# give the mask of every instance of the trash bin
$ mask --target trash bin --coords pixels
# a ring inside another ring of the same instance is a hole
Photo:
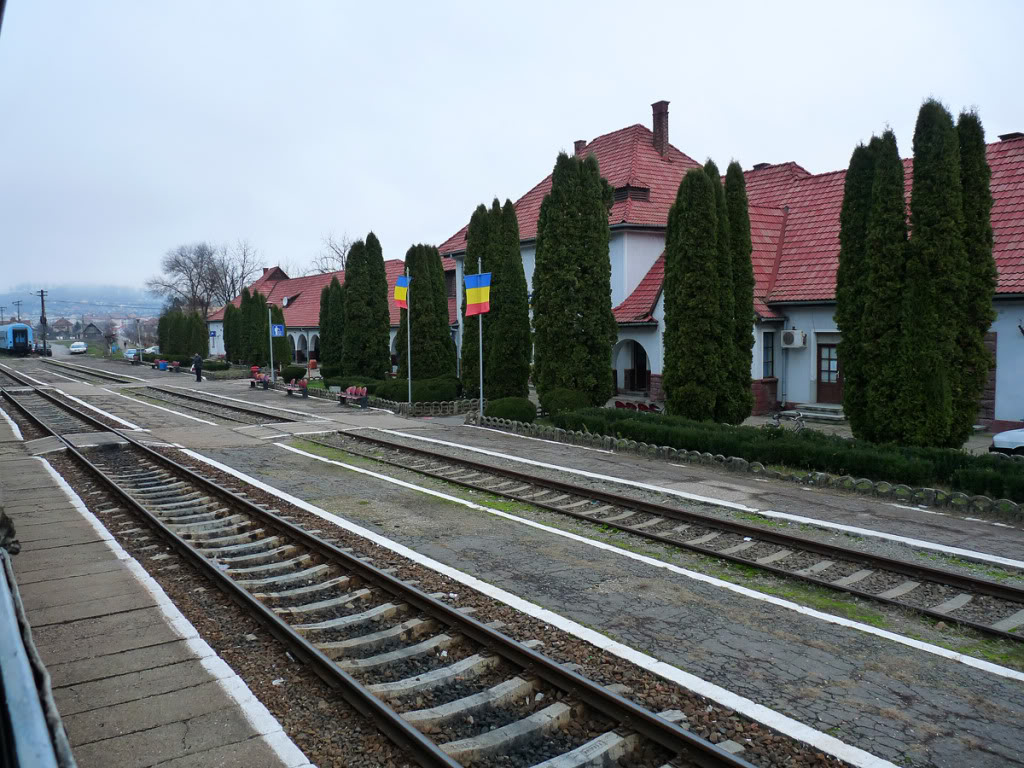
[[[168,367],[167,361],[163,360],[161,360],[158,364],[160,372],[161,371],[167,371],[167,367]]]

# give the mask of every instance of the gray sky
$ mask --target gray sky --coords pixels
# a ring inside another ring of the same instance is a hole
[[[549,172],[560,149],[634,123],[651,124],[650,103],[670,100],[670,141],[696,159],[743,163],[797,161],[815,173],[845,167],[854,144],[891,124],[907,156],[917,109],[924,97],[939,97],[953,110],[977,106],[990,138],[1023,128],[1024,3],[855,2],[846,11],[831,3],[495,3],[191,2],[8,0],[0,43],[0,289],[21,281],[137,283],[156,272],[161,255],[176,244],[204,240],[217,244],[247,238],[268,263],[303,265],[319,250],[323,235],[378,233],[387,258],[401,258],[413,242],[439,243],[460,228],[478,202],[519,197]]]

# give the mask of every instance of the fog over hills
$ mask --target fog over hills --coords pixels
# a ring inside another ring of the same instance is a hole
[[[159,314],[162,300],[148,293],[140,286],[81,284],[56,284],[22,283],[0,292],[0,306],[4,307],[3,314],[4,322],[17,315],[15,301],[21,301],[20,314],[23,321],[38,322],[40,313],[39,288],[47,290],[46,301],[47,316],[51,321],[61,316],[79,320],[83,315],[98,316],[155,316]]]

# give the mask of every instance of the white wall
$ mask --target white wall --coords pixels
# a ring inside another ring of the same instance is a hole
[[[785,311],[786,319],[779,331],[794,329],[803,331],[808,335],[806,348],[784,350],[780,348],[776,360],[776,369],[779,380],[778,397],[788,402],[807,403],[817,402],[817,342],[819,336],[826,336],[827,343],[833,343],[836,337],[829,336],[837,333],[834,317],[835,305],[788,306]]]
[[[208,332],[217,334],[214,336],[210,336],[208,340],[209,342],[209,357],[213,358],[225,354],[223,334],[223,322],[208,322]]]
[[[996,420],[1017,421],[1024,421],[1024,333],[1018,328],[1018,324],[1024,325],[1024,299],[1013,301],[998,301],[994,304],[998,315],[991,329],[997,333],[996,399],[995,416]]]
[[[764,378],[763,373],[764,332],[774,332],[774,373],[776,378],[781,378],[781,364],[782,360],[781,337],[782,323],[778,322],[772,323],[760,323],[755,325],[752,330],[754,341],[754,345],[752,349],[751,372],[751,379],[758,380]]]
[[[536,248],[534,244],[521,246],[521,254],[523,262],[525,277],[529,295],[533,295],[533,276],[535,268]]]
[[[615,307],[628,297],[639,284],[664,249],[665,243],[665,236],[663,232],[628,231],[622,233],[625,253],[625,267],[618,276],[615,270],[615,261],[612,262],[612,302]],[[621,298],[617,298],[616,290],[621,282]],[[612,240],[614,243],[617,233],[612,233]]]

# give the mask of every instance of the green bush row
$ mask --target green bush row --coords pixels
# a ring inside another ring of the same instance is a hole
[[[539,395],[542,407],[550,416],[565,411],[573,411],[589,407],[593,401],[589,393],[562,388],[557,388]]]
[[[142,358],[144,362],[155,362],[159,360],[166,360],[169,362],[177,362],[180,367],[191,368],[194,359],[190,356],[172,357],[157,354],[143,353]],[[232,366],[229,362],[222,360],[204,360],[202,364],[203,370],[212,371],[227,370]]]
[[[535,422],[537,412],[535,404],[527,398],[513,397],[508,397],[485,402],[485,416],[490,417],[508,419],[528,423]]]
[[[427,402],[452,401],[461,397],[462,387],[460,380],[454,376],[437,378],[413,381],[412,394],[413,402]],[[387,400],[403,402],[408,400],[408,383],[406,379],[397,378],[384,381],[376,388],[375,395]]]
[[[307,372],[306,368],[302,366],[288,365],[281,368],[280,378],[287,382],[304,378]]]
[[[589,408],[552,413],[553,424],[566,430],[582,430],[686,450],[733,456],[769,465],[778,464],[800,469],[922,486],[940,485],[971,494],[982,494],[1024,502],[1024,467],[995,456],[975,456],[953,449],[902,447],[847,439],[811,430],[796,432],[780,429],[734,426],[692,421],[678,417],[613,409]]]

